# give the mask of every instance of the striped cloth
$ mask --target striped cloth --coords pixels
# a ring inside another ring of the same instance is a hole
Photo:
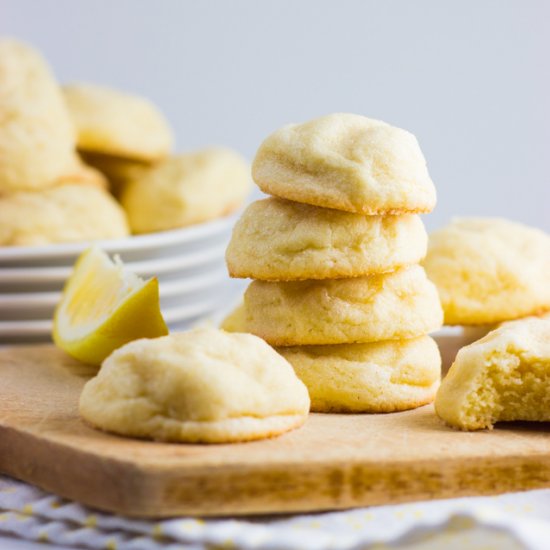
[[[197,549],[274,550],[362,550],[370,548],[461,549],[466,548],[470,550],[511,549],[548,550],[550,546],[550,489],[492,497],[469,498],[367,508],[348,511],[295,516],[282,518],[212,519],[183,518],[160,521],[134,520],[91,510],[76,503],[65,500],[13,479],[0,476],[0,535],[70,547],[112,550],[193,550]]]

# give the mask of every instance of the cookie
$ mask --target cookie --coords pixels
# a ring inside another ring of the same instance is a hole
[[[86,185],[92,185],[104,190],[108,191],[110,188],[109,182],[103,173],[91,166],[83,162],[81,158],[76,154],[73,161],[73,166],[65,173],[55,180],[55,186],[80,183]]]
[[[122,435],[166,441],[198,443],[226,443],[272,437],[302,425],[307,418],[310,402],[307,390],[288,363],[262,340],[251,335],[228,333],[213,329],[198,329],[185,333],[177,333],[161,338],[136,340],[120,348],[105,360],[97,376],[85,385],[80,401],[80,413],[84,419],[95,427]]]
[[[432,402],[440,382],[441,368],[441,359],[437,345],[430,336],[424,336],[414,339],[377,342],[362,344],[347,344],[320,346],[281,347],[277,350],[293,367],[296,373],[308,389],[311,400],[311,410],[318,412],[357,413],[367,412],[372,413],[401,411],[417,407]]]
[[[436,197],[435,189],[428,173],[425,160],[415,137],[408,132],[385,123],[358,115],[341,113],[326,116],[301,124],[290,124],[276,131],[262,143],[253,162],[252,171],[253,179],[264,192],[293,201],[368,215],[429,212],[435,207]]]
[[[392,271],[399,267],[419,262],[426,255],[427,235],[419,216],[408,214],[400,216],[367,216],[307,205],[276,198],[269,198],[252,203],[245,211],[235,226],[226,254],[227,267],[231,276],[236,277],[280,281],[355,277],[368,274]]]
[[[478,341],[461,349],[436,395],[435,408],[438,416],[450,426],[464,430],[475,430],[493,427],[496,422],[521,420],[528,421],[550,421],[550,321],[545,319],[529,318],[523,320],[507,322]]]
[[[228,149],[214,148],[193,153],[183,154],[169,158],[139,175],[124,186],[120,197],[120,201],[127,213],[131,228],[134,233],[145,233],[173,229],[206,221],[228,214],[236,209],[242,204],[249,192],[250,187],[249,168],[245,160],[238,154]]]
[[[248,332],[246,326],[246,314],[243,301],[237,306],[224,318],[220,326],[220,328],[228,332]]]
[[[85,163],[101,173],[108,179],[110,190],[115,197],[119,197],[123,189],[130,181],[138,179],[143,173],[151,167],[151,164],[120,157],[116,157],[94,153],[81,152],[81,156]]]
[[[411,266],[391,273],[346,279],[314,281],[278,282],[253,281],[246,290],[244,298],[247,330],[275,346],[363,343],[375,341],[408,339],[423,335],[440,327],[443,315],[435,286],[428,280],[424,271],[420,266]]]
[[[78,149],[143,161],[154,161],[165,157],[171,152],[173,139],[171,130],[163,114],[147,99],[102,86],[86,83],[80,83],[65,86],[63,90],[66,103],[77,130]]]
[[[126,237],[130,233],[124,212],[112,196],[102,189],[94,185],[84,185],[81,180],[74,183],[67,183],[38,192],[20,192],[0,197],[0,246],[19,246],[42,245],[52,243],[73,242]]]
[[[444,311],[446,325],[489,325],[550,310],[550,236],[542,231],[503,219],[493,218],[464,218],[452,220],[451,224],[430,235],[428,253],[423,263],[429,277],[437,286]]]
[[[19,191],[44,189],[51,186],[74,165],[75,132],[60,91],[54,77],[47,64],[37,51],[25,44],[12,40],[0,40],[0,159],[0,195]]]

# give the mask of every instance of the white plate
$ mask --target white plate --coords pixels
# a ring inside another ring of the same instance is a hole
[[[41,320],[37,321],[0,321],[0,337],[37,336],[43,336],[51,334],[52,322],[51,320]]]
[[[196,301],[202,297],[212,296],[222,293],[229,282],[225,268],[217,269],[203,275],[171,281],[166,281],[159,286],[161,309],[177,306],[182,306]],[[53,317],[55,308],[61,297],[61,292],[24,292],[16,294],[0,294],[0,321],[16,321],[49,319]]]
[[[161,283],[159,289],[161,298],[176,299],[206,288],[217,285],[227,278],[227,273],[225,269],[217,268],[210,273]],[[60,300],[61,292],[53,291],[51,292],[44,292],[12,293],[0,294],[0,316],[2,311],[25,310],[33,309],[54,308]]]
[[[209,222],[175,230],[133,236],[122,239],[115,239],[91,242],[63,243],[40,246],[28,246],[0,247],[0,265],[23,263],[28,266],[34,262],[43,263],[46,259],[50,265],[64,260],[70,264],[79,254],[93,244],[97,245],[110,254],[119,254],[124,257],[125,253],[138,252],[143,252],[145,257],[150,257],[152,251],[168,247],[177,247],[181,250],[184,245],[228,233],[238,217],[238,213],[234,215]]]
[[[143,277],[160,276],[164,274],[171,273],[205,265],[211,262],[224,259],[226,247],[218,244],[213,247],[179,256],[128,263],[124,264],[127,270]],[[50,284],[57,284],[62,285],[72,272],[72,266],[55,267],[30,267],[0,268],[0,285],[14,285],[20,287],[29,285]]]

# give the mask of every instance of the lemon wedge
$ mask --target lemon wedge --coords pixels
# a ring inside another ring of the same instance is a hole
[[[93,247],[80,254],[72,273],[65,285],[60,302],[55,310],[53,328],[53,339],[56,345],[78,360],[90,364],[99,366],[110,353],[127,342],[143,337],[152,338],[168,334],[168,330],[160,310],[158,281],[155,277],[145,281],[135,274],[124,271],[122,263],[117,257],[114,262],[100,249]]]

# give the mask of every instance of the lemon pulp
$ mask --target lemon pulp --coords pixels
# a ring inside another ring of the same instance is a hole
[[[110,353],[127,342],[144,337],[152,338],[167,335],[168,331],[160,310],[158,282],[155,277],[145,281],[136,275],[125,271],[121,262],[116,259],[114,263],[100,248],[93,247],[83,252],[78,259],[64,288],[62,296],[54,315],[53,338],[56,345],[77,359],[87,363],[99,366]]]

